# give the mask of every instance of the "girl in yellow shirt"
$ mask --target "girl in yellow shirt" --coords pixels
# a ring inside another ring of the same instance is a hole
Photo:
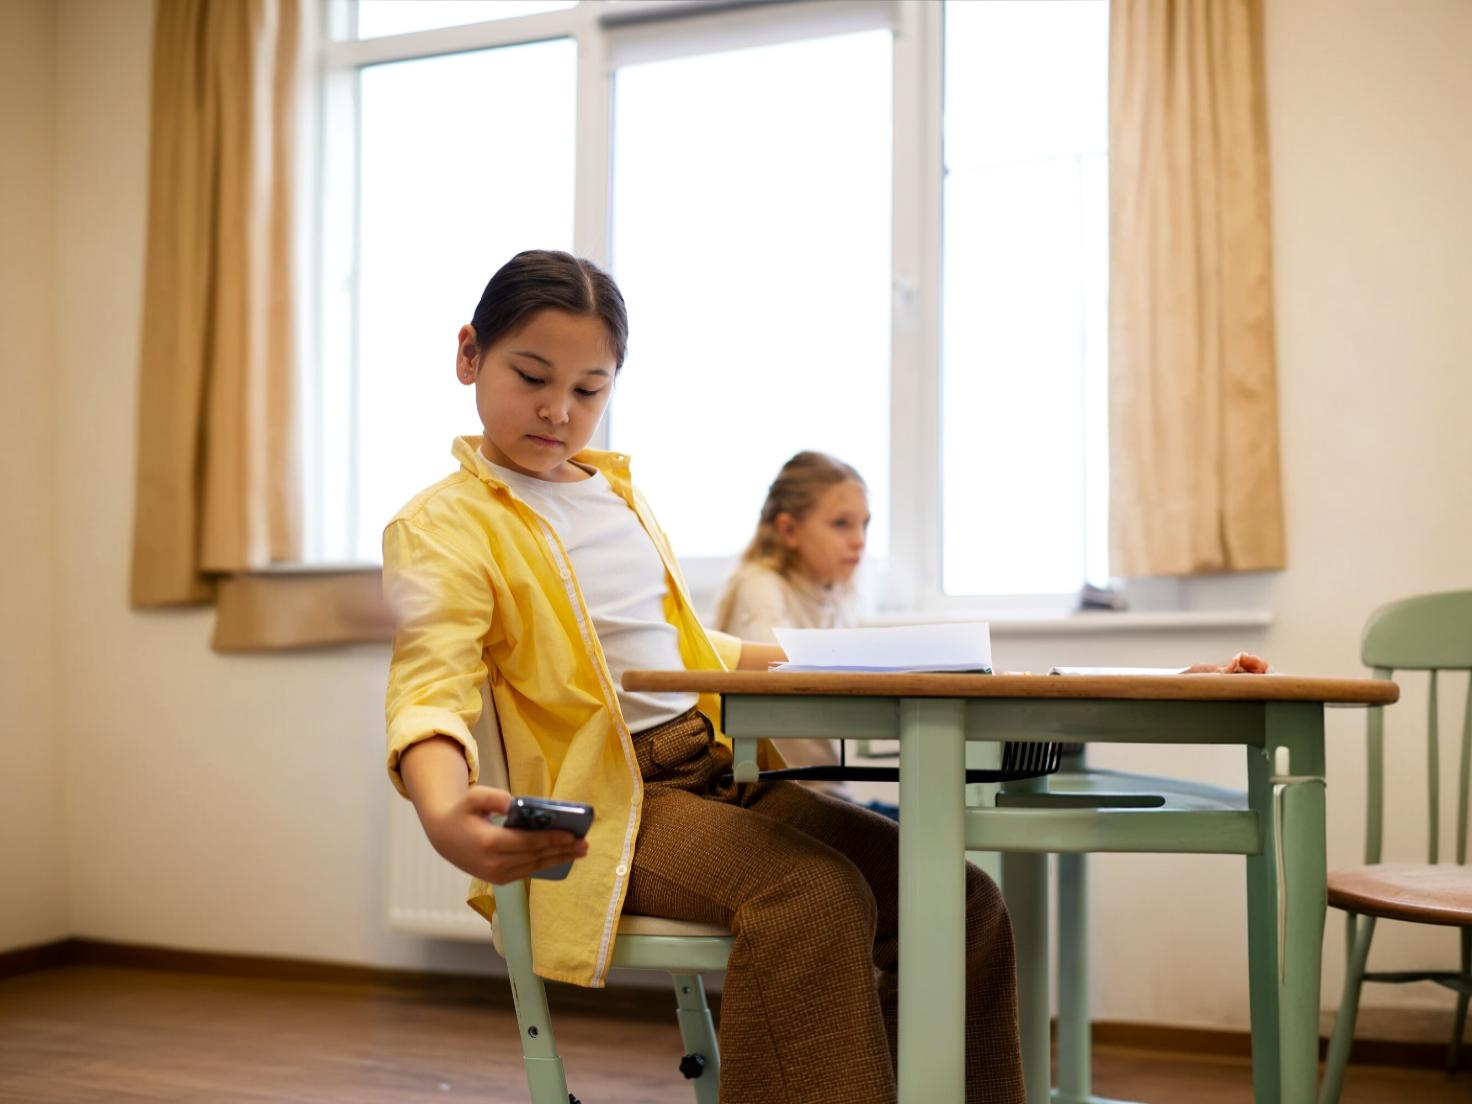
[[[669,543],[630,480],[627,456],[587,449],[624,360],[628,326],[621,292],[598,267],[560,252],[519,253],[494,275],[456,345],[456,376],[473,391],[484,434],[456,441],[457,472],[417,495],[389,524],[384,535],[384,587],[398,619],[387,698],[388,764],[393,782],[413,803],[435,850],[475,878],[470,903],[488,915],[494,904],[488,888],[575,859],[567,879],[530,882],[534,964],[541,976],[592,986],[604,985],[620,911],[725,924],[735,937],[722,992],[720,1096],[724,1104],[887,1103],[895,1098],[898,837],[891,820],[785,781],[735,786],[716,699],[622,691],[619,676],[630,667],[761,668],[783,656],[776,646],[708,632],[697,618]],[[1001,895],[983,872],[967,867],[967,1102],[1022,1101],[1012,937]],[[494,826],[487,817],[507,810],[509,794],[480,785],[472,728],[487,689],[501,727],[513,790],[594,805],[597,816],[586,840]],[[691,438],[691,463],[703,462],[694,423],[672,416],[669,431]]]

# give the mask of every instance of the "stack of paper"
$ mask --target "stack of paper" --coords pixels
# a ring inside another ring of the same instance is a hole
[[[777,640],[788,656],[788,662],[774,665],[773,670],[798,671],[911,672],[961,671],[991,674],[992,668],[989,625],[984,622],[845,629],[775,629]]]
[[[1118,667],[1078,667],[1058,666],[1051,669],[1049,673],[1056,675],[1113,676],[1155,676],[1176,675],[1185,673],[1187,668]]]

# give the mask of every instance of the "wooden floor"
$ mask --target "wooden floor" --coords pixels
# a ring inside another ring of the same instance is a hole
[[[368,1104],[462,1100],[498,1104],[526,1102],[513,1014],[482,1001],[369,986],[240,979],[92,966],[68,966],[0,980],[0,1102],[138,1102]],[[692,1095],[675,1068],[682,1050],[674,1023],[553,1013],[572,1090],[587,1104],[691,1104]],[[1249,1069],[1241,1060],[1100,1049],[1095,1058],[1096,1092],[1160,1104],[1243,1104],[1251,1100]],[[1434,1071],[1355,1067],[1347,1080],[1345,1104],[1472,1102],[1472,1073],[1453,1079]]]

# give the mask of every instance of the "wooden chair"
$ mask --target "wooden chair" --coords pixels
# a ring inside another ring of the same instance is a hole
[[[1430,980],[1458,993],[1447,1067],[1457,1069],[1472,983],[1472,869],[1467,866],[1469,779],[1472,774],[1472,683],[1465,709],[1458,776],[1456,864],[1440,863],[1439,834],[1440,801],[1438,709],[1438,675],[1447,670],[1472,671],[1472,590],[1413,597],[1381,607],[1370,616],[1362,640],[1362,660],[1381,679],[1403,670],[1429,670],[1427,815],[1430,823],[1427,864],[1382,863],[1382,831],[1384,820],[1383,707],[1371,707],[1368,716],[1368,778],[1365,865],[1328,874],[1328,904],[1346,912],[1346,975],[1341,1005],[1329,1047],[1320,1103],[1337,1103],[1352,1043],[1361,989],[1365,981],[1396,983]],[[1383,919],[1452,926],[1460,928],[1460,970],[1432,969],[1385,972],[1366,971],[1367,960],[1377,921]]]
[[[720,1070],[719,1051],[715,1029],[704,993],[702,974],[724,971],[732,943],[731,933],[721,926],[627,914],[621,915],[611,964],[615,967],[669,972],[676,991],[676,1014],[685,1050],[677,1068],[691,1083],[697,1104],[717,1104]],[[531,1104],[576,1104],[577,1098],[569,1093],[563,1064],[556,1047],[543,982],[534,972],[527,885],[524,881],[492,887],[497,907],[492,924],[492,942],[506,960],[512,987]],[[482,689],[483,709],[475,730],[484,784],[503,789],[508,787],[506,760],[494,708],[487,690]]]

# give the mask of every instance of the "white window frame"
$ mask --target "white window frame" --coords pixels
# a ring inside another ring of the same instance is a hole
[[[354,0],[322,0],[316,180],[314,275],[306,296],[314,327],[315,366],[305,376],[303,407],[315,423],[306,435],[308,557],[318,562],[332,557],[328,527],[355,532],[354,519],[334,514],[337,503],[357,503],[351,463],[356,425],[330,424],[324,396],[338,392],[355,404],[352,294],[357,236],[357,72],[363,66],[561,38],[573,38],[578,49],[574,240],[575,252],[605,266],[610,258],[613,78],[618,65],[888,26],[893,32],[892,326],[890,422],[891,486],[907,493],[891,493],[890,557],[873,572],[881,612],[946,616],[1018,611],[1063,613],[1074,595],[948,596],[941,587],[941,318],[943,158],[943,5],[932,0],[624,0],[618,4],[587,0],[570,9],[362,40],[347,36],[356,13]],[[683,561],[697,597],[712,589],[735,562],[733,557]],[[329,195],[352,197],[331,210],[324,198]],[[606,445],[606,421],[593,444]]]

